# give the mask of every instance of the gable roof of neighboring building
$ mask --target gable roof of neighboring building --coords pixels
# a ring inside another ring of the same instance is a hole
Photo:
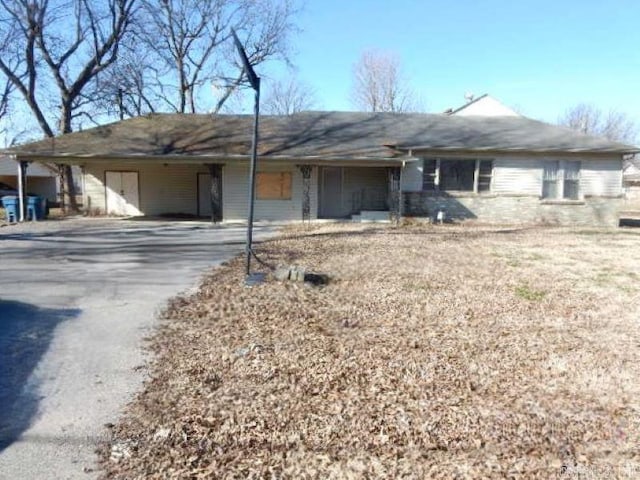
[[[303,112],[288,116],[263,116],[260,120],[259,154],[264,157],[300,158],[381,159],[406,158],[408,150],[481,152],[485,151],[526,152],[593,152],[626,153],[638,151],[636,147],[582,134],[569,129],[522,117],[506,117],[446,116],[439,114],[324,112]],[[6,151],[24,158],[100,157],[104,158],[155,157],[217,157],[222,158],[247,157],[250,151],[253,115],[157,114],[151,114],[19,146]]]
[[[470,115],[493,116],[522,116],[498,100],[488,94],[484,94],[455,109],[450,109],[444,112],[446,115]]]

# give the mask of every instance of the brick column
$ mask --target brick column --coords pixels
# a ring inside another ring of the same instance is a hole
[[[218,164],[207,164],[211,178],[210,192],[211,208],[211,221],[214,223],[221,221],[223,219],[222,206],[222,165]]]
[[[401,208],[400,204],[401,192],[401,187],[400,183],[401,175],[401,167],[388,167],[389,189],[389,208],[391,220],[395,222],[399,222],[401,215]]]
[[[300,165],[299,168],[302,174],[303,182],[302,214],[302,221],[309,221],[311,217],[310,212],[311,207],[310,204],[310,190],[312,166],[310,165]]]

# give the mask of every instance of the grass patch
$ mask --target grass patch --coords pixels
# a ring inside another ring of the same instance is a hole
[[[534,289],[527,285],[520,285],[515,288],[515,292],[517,296],[526,300],[531,301],[540,301],[545,298],[547,292],[540,290]]]

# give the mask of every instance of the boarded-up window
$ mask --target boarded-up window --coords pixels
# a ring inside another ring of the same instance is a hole
[[[260,172],[256,174],[256,198],[263,200],[291,200],[292,177],[291,172]]]

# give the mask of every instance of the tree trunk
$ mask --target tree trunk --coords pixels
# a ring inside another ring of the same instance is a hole
[[[61,192],[61,207],[64,213],[79,213],[79,208],[76,196],[76,192],[72,169],[70,165],[59,165]],[[60,127],[60,132],[64,135],[72,132],[71,120],[72,110],[70,103],[64,102],[61,108]]]

